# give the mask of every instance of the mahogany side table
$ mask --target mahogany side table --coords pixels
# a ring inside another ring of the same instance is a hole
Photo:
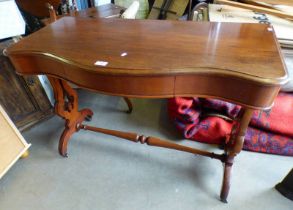
[[[230,185],[231,170],[235,156],[241,151],[247,127],[251,118],[253,110],[263,110],[272,108],[275,97],[278,93],[281,85],[287,82],[287,74],[273,28],[267,25],[257,24],[221,23],[145,20],[96,19],[65,17],[59,20],[24,39],[9,48],[7,52],[16,69],[17,73],[24,75],[33,75],[44,74],[49,76],[54,91],[56,102],[54,112],[65,120],[65,128],[59,142],[59,151],[62,156],[67,156],[67,145],[72,134],[82,129],[108,134],[135,142],[145,143],[149,145],[168,148],[209,157],[219,160],[224,163],[224,174],[221,192],[221,200],[226,203]],[[69,81],[84,88],[106,94],[126,97],[149,98],[169,98],[179,96],[189,97],[193,96],[217,98],[232,102],[241,105],[242,109],[231,132],[231,136],[223,154],[217,154],[185,146],[180,145],[153,137],[126,132],[94,127],[84,124],[84,120],[90,118],[93,114],[91,110],[87,109],[78,110],[77,93],[65,82]]]

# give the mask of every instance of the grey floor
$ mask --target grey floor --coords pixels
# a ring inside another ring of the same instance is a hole
[[[283,179],[293,166],[292,158],[248,152],[242,152],[237,159],[233,172],[231,192],[228,205],[221,203],[218,199],[222,177],[222,164],[217,161],[180,152],[137,144],[100,134],[82,131],[74,135],[69,145],[69,158],[61,158],[57,152],[57,145],[59,137],[62,131],[63,121],[57,117],[53,117],[23,134],[27,141],[32,143],[29,158],[19,160],[13,167],[0,181],[0,210],[74,210],[117,210],[136,210],[140,209],[159,210],[226,209],[250,209],[293,210],[293,202],[283,197],[274,189],[274,185]],[[188,141],[182,141],[173,126],[169,123],[166,111],[166,100],[134,100],[134,111],[130,115],[123,112],[126,108],[122,99],[118,97],[103,96],[80,90],[80,106],[93,108],[95,114],[90,124],[108,128],[130,131],[136,131],[142,134],[166,138],[179,143],[221,152],[217,147]]]

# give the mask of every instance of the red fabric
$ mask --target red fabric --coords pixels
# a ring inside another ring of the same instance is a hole
[[[183,134],[185,138],[207,143],[218,144],[223,143],[230,134],[233,123],[218,117],[205,117],[205,113],[219,113],[233,118],[236,117],[241,107],[230,103],[215,99],[184,98],[179,98],[169,99],[168,108],[169,116],[176,126]],[[274,107],[269,111],[255,111],[251,121],[245,138],[244,149],[252,151],[270,153],[282,155],[293,156],[293,94],[281,93],[276,98]]]

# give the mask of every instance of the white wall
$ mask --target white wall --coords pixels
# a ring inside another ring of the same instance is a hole
[[[95,5],[97,6],[105,4],[111,3],[111,0],[95,0]]]

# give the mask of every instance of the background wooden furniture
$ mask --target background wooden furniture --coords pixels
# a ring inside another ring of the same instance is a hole
[[[246,131],[254,109],[264,110],[272,107],[274,99],[278,93],[281,85],[287,82],[288,77],[273,29],[269,26],[261,24],[216,23],[200,23],[188,21],[131,20],[113,19],[96,19],[65,17],[35,33],[8,49],[8,54],[19,74],[45,74],[50,76],[50,81],[53,87],[56,101],[54,112],[65,120],[65,127],[59,142],[59,151],[61,155],[67,156],[67,146],[71,136],[80,129],[100,132],[136,142],[145,143],[149,145],[168,148],[206,156],[219,160],[225,164],[224,169],[223,184],[220,197],[223,202],[227,202],[227,198],[230,187],[231,170],[235,157],[241,152]],[[93,115],[92,111],[88,109],[79,110],[77,93],[67,84],[65,80],[72,82],[84,88],[107,94],[127,97],[148,98],[169,98],[179,96],[193,96],[217,98],[232,102],[243,106],[236,120],[229,141],[225,146],[225,151],[222,155],[179,145],[153,137],[127,132],[111,130],[86,125],[82,123]]]
[[[31,15],[39,17],[48,17],[49,15],[48,10],[46,6],[47,3],[50,3],[53,7],[57,9],[60,4],[61,0],[23,0],[16,0],[17,5],[22,9],[30,13]]]
[[[46,6],[48,3],[53,6],[54,9],[57,10],[62,1],[62,0],[21,0],[16,0],[17,5],[22,9],[25,11],[29,12],[32,15],[40,18],[49,17],[48,9]],[[95,5],[95,1],[93,0],[88,0],[88,6],[90,7],[94,7]],[[75,1],[77,0],[74,0]]]
[[[2,107],[0,105],[0,179],[9,169],[18,159],[18,158],[26,152],[30,145],[30,144],[27,143],[8,116]]]
[[[8,40],[0,42],[0,103],[6,111],[9,116],[19,129],[22,130],[26,129],[40,121],[49,117],[52,116],[53,112],[52,107],[44,90],[37,76],[20,76],[16,74],[15,70],[8,57],[4,56],[2,53],[5,48],[12,44],[13,40]]]

